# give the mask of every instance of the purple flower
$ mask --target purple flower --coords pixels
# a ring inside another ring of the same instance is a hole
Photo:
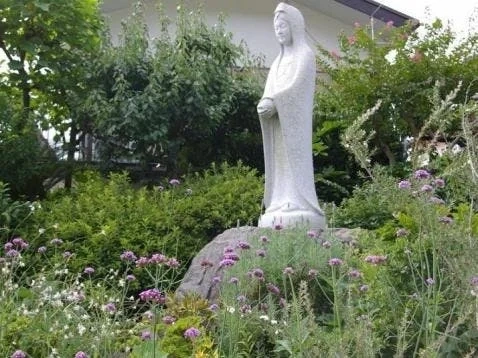
[[[179,185],[180,183],[181,182],[177,179],[171,179],[169,182],[170,185],[175,186]]]
[[[416,179],[426,179],[430,178],[431,175],[430,174],[428,171],[422,169],[418,169],[420,170],[415,171],[414,176]]]
[[[268,243],[269,241],[269,240],[267,236],[260,236],[259,240],[263,243]]]
[[[256,250],[256,255],[260,257],[265,257],[266,255],[266,251],[263,249],[260,249]]]
[[[439,222],[446,224],[451,224],[453,223],[453,219],[447,216],[444,216],[439,218]]]
[[[63,240],[62,240],[59,238],[55,238],[51,240],[50,243],[51,244],[57,246],[59,246],[63,244]]]
[[[184,336],[186,339],[193,340],[197,338],[201,333],[198,329],[194,327],[190,327],[184,332]]]
[[[237,296],[236,300],[240,303],[244,303],[248,300],[247,299],[245,295],[241,295]]]
[[[331,246],[331,245],[330,241],[327,240],[321,243],[322,247],[326,248],[330,248]]]
[[[95,269],[91,267],[87,267],[84,269],[84,273],[88,275],[90,275],[94,273],[95,271]]]
[[[149,310],[145,312],[143,313],[145,314],[143,314],[146,319],[149,320],[153,320],[153,319],[155,316],[153,312]]]
[[[106,312],[111,313],[111,314],[116,312],[116,307],[114,303],[110,302],[106,304],[103,307]]]
[[[239,310],[243,314],[247,314],[252,312],[252,307],[250,305],[246,304],[244,305],[242,305]]]
[[[225,253],[223,254],[234,253],[234,248],[230,247],[226,247],[227,248],[224,248],[223,252]]]
[[[427,278],[425,281],[426,284],[430,286],[435,284],[435,280],[432,278]]]
[[[237,253],[232,252],[228,252],[223,255],[223,259],[229,259],[234,261],[238,261],[240,260],[239,255],[235,254]]]
[[[12,240],[13,246],[14,244],[17,248],[24,249],[25,249],[29,247],[29,244],[24,240],[20,237],[17,237]]]
[[[136,260],[135,261],[136,267],[144,267],[148,265],[149,263],[149,259],[146,257],[142,256]]]
[[[316,231],[312,230],[308,230],[310,231],[307,231],[307,236],[311,238],[316,238],[318,236]]]
[[[200,264],[201,266],[201,267],[205,268],[212,267],[214,266],[213,262],[209,261],[211,260],[203,259]]]
[[[234,284],[238,284],[239,281],[237,277],[231,277],[229,281],[229,283]]]
[[[208,309],[211,311],[215,312],[216,311],[219,309],[219,305],[217,304],[211,304]]]
[[[286,267],[285,269],[284,267],[283,274],[286,275],[290,275],[294,274],[294,271],[292,267]]]
[[[332,266],[339,266],[343,264],[343,261],[341,259],[337,258],[331,258],[328,262],[329,265]]]
[[[279,288],[271,283],[269,283],[266,285],[266,289],[271,293],[275,295],[279,296],[280,294],[281,293]]]
[[[407,229],[403,228],[399,228],[396,232],[396,236],[399,237],[403,237],[408,235],[409,233],[409,231]]]
[[[235,263],[235,261],[230,259],[224,259],[220,261],[219,266],[220,267],[229,267],[234,265]]]
[[[12,250],[14,246],[12,242],[7,242],[4,246],[4,250],[7,251],[11,250],[11,248]]]
[[[176,320],[176,318],[172,316],[168,315],[162,318],[163,323],[168,324],[166,325],[170,325],[173,324]]]
[[[434,204],[440,205],[444,205],[445,203],[445,201],[438,197],[434,196],[433,196],[428,200]]]
[[[80,351],[75,354],[75,358],[88,358],[88,356],[85,352],[81,351]]]
[[[12,354],[11,358],[25,358],[27,357],[26,353],[21,350],[17,350]]]
[[[473,276],[470,280],[470,284],[473,286],[478,286],[478,276]]]
[[[361,292],[365,292],[369,290],[369,286],[364,284],[365,285],[361,285],[359,288],[359,289]]]
[[[160,253],[156,253],[152,255],[151,254],[151,258],[149,258],[149,263],[152,264],[162,264],[166,262],[167,262],[168,258],[164,255]]]
[[[445,181],[443,180],[444,179],[438,178],[434,180],[434,183],[437,188],[441,188],[445,187]]]
[[[403,189],[409,189],[411,188],[411,184],[410,181],[407,180],[403,180],[398,183],[398,188]]]
[[[275,230],[279,230],[278,231],[283,229],[285,227],[281,224],[283,223],[278,223],[280,224],[275,224],[274,227]]]
[[[348,276],[353,279],[356,279],[361,277],[362,275],[363,274],[359,271],[355,269],[353,270],[352,270],[348,272]]]
[[[63,256],[65,259],[69,259],[72,255],[73,254],[69,251],[65,251],[63,254]]]
[[[250,249],[250,244],[248,242],[244,241],[240,241],[237,245],[238,248],[239,246],[239,248],[244,250],[245,249]]]
[[[375,265],[378,265],[385,262],[387,260],[387,256],[377,255],[369,255],[365,258],[365,262]]]
[[[160,291],[156,288],[152,288],[154,289],[149,289],[144,291],[139,294],[141,300],[147,302],[151,302],[155,303],[164,304],[166,300],[165,294]]]
[[[310,269],[308,272],[308,277],[311,279],[313,279],[317,277],[318,275],[318,270],[314,269]]]
[[[426,184],[422,186],[421,189],[422,192],[431,192],[433,191],[433,187],[431,185],[427,184]]]
[[[221,277],[219,276],[214,276],[212,279],[212,283],[215,284],[216,284],[221,282]]]
[[[136,278],[133,274],[129,274],[126,276],[126,280],[129,281],[135,281],[136,279]]]
[[[166,266],[170,267],[171,268],[178,268],[180,265],[180,263],[176,258],[172,257],[174,258],[169,258],[167,262],[166,261]]]
[[[135,254],[131,251],[125,251],[120,255],[120,259],[124,261],[132,262],[136,260],[137,258]]]
[[[47,249],[45,246],[42,246],[38,248],[37,252],[41,254],[45,253]]]
[[[279,300],[279,305],[281,308],[285,308],[287,306],[287,302],[286,299],[281,297]]]
[[[152,333],[148,330],[146,330],[141,332],[141,339],[144,341],[153,339],[152,338]]]
[[[262,269],[258,268],[254,268],[252,271],[253,276],[259,279],[259,280],[263,280],[264,278],[264,273]]]
[[[20,255],[19,251],[18,251],[14,249],[11,249],[4,254],[8,257],[14,258],[12,257],[18,257]]]

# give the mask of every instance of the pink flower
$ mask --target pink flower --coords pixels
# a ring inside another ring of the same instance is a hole
[[[80,351],[75,354],[75,358],[88,358],[88,356],[85,352],[81,351]]]
[[[21,350],[17,350],[12,354],[11,358],[25,358],[27,357],[26,353]]]
[[[394,23],[394,22],[390,20],[391,21],[389,21],[386,23],[386,27],[389,28],[393,27]]]
[[[426,179],[430,178],[431,174],[427,171],[423,169],[417,169],[419,170],[415,171],[414,176],[417,179]]]
[[[337,61],[340,60],[341,57],[340,57],[336,51],[330,51],[330,55],[333,59]]]
[[[347,38],[348,42],[349,45],[353,45],[355,44],[357,40],[355,36],[353,35],[351,36],[350,36]]]

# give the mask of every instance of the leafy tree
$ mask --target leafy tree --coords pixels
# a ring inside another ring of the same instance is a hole
[[[433,108],[432,103],[438,98],[443,98],[450,93],[461,83],[461,90],[456,93],[456,102],[463,102],[467,92],[474,93],[478,90],[478,82],[476,78],[478,71],[478,34],[474,33],[460,40],[449,26],[444,26],[440,20],[436,20],[432,25],[425,25],[418,31],[414,31],[411,24],[395,29],[390,23],[378,32],[372,33],[368,26],[357,25],[352,35],[341,34],[339,38],[340,53],[329,52],[320,47],[318,59],[321,69],[325,71],[330,80],[321,83],[323,90],[317,93],[316,121],[314,144],[318,158],[319,166],[332,165],[336,170],[348,172],[354,166],[350,162],[351,158],[340,144],[340,134],[356,119],[380,100],[381,105],[364,125],[365,132],[372,134],[371,143],[375,151],[373,162],[390,165],[396,170],[403,166],[406,156],[404,141],[407,137],[416,138],[432,138],[450,141],[454,139],[460,124],[460,120],[450,120],[442,129],[433,125],[424,129],[423,125],[432,114]],[[344,158],[340,163],[336,158]]]
[[[21,114],[14,123],[13,130],[19,135],[28,128],[37,131],[36,136],[44,148],[49,144],[41,137],[38,125],[44,129],[53,128],[57,130],[67,152],[69,161],[74,160],[74,152],[79,140],[78,136],[85,133],[85,116],[78,100],[88,89],[88,66],[100,42],[101,17],[97,0],[0,0],[0,47],[8,61],[8,72],[1,74],[0,89],[20,104],[19,109]]]
[[[129,159],[138,160],[145,165],[152,162],[165,164],[172,173],[208,167],[212,161],[235,161],[246,155],[244,163],[255,165],[262,162],[259,125],[254,109],[260,94],[258,82],[246,66],[250,64],[244,47],[233,43],[231,35],[224,30],[223,20],[219,18],[217,26],[209,27],[205,24],[201,11],[189,12],[182,6],[178,7],[175,37],[170,36],[168,29],[169,19],[160,11],[159,21],[162,26],[161,36],[153,41],[149,39],[148,31],[144,22],[142,7],[138,3],[133,14],[124,24],[119,46],[105,45],[95,67],[96,81],[103,83],[98,90],[92,92],[88,102],[95,117],[95,134],[99,141],[99,147],[102,158],[108,160]]]

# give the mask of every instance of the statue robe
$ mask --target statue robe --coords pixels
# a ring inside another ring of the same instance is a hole
[[[324,217],[318,203],[315,190],[312,154],[312,116],[316,74],[315,55],[305,41],[304,25],[296,22],[304,21],[301,14],[301,20],[285,11],[284,17],[290,26],[292,37],[292,44],[287,56],[283,56],[283,50],[272,64],[267,80],[263,97],[272,99],[276,112],[271,118],[261,120],[261,126],[263,139],[265,168],[265,192],[264,196],[265,214],[272,215],[276,212],[279,218],[281,213],[294,211],[311,213]]]

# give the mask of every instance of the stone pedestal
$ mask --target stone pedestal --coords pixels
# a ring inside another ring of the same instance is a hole
[[[316,212],[313,212],[301,210],[288,212],[278,211],[270,213],[266,213],[262,215],[259,219],[258,226],[263,228],[272,227],[270,228],[279,227],[290,227],[303,226],[307,227],[311,229],[322,229],[322,230],[326,228],[326,223],[325,216],[317,214]]]

